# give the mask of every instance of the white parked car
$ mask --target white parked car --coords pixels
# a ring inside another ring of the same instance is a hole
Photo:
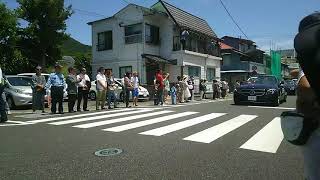
[[[123,101],[124,99],[123,84],[123,80],[122,80],[118,78],[114,78],[117,87],[115,91],[116,95],[118,101]],[[143,101],[149,100],[149,93],[147,89],[141,86],[139,86],[139,95],[138,100]],[[92,81],[91,84],[91,88],[89,93],[89,97],[91,100],[95,100],[96,98],[96,81]],[[129,99],[132,100],[132,92],[130,92],[130,96]]]
[[[13,75],[10,75],[6,76],[8,83],[9,84],[5,87],[4,91],[6,95],[7,102],[10,108],[10,109],[14,109],[15,107],[22,106],[27,106],[32,105],[32,88],[31,90],[32,79],[29,77]]]
[[[31,77],[37,73],[21,73],[19,74],[18,75],[18,76],[22,76]],[[66,87],[64,89],[64,100],[68,99],[68,94],[66,90],[67,88],[67,84]],[[45,98],[46,102],[48,100],[48,96],[50,96],[51,92],[50,90],[46,90],[46,94]],[[47,82],[50,74],[42,73],[42,74],[45,78]]]

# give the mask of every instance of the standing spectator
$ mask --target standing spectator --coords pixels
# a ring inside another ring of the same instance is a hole
[[[77,75],[78,87],[78,96],[77,107],[77,111],[81,111],[81,102],[83,98],[83,110],[86,111],[90,111],[87,108],[88,99],[88,95],[91,87],[91,82],[89,77],[86,72],[86,69],[84,68],[82,68],[79,75]]]
[[[7,114],[7,115],[11,115],[11,113],[10,108],[7,101],[5,92],[3,92],[2,95],[2,97],[4,101],[5,106],[5,110]],[[6,85],[8,85],[8,81],[3,73],[4,83]]]
[[[0,123],[3,123],[7,121],[8,120],[6,111],[5,110],[5,102],[2,95],[5,87],[5,81],[4,76],[2,72],[1,65],[0,66],[0,96],[1,94],[0,99],[0,117],[1,115]]]
[[[213,80],[212,88],[213,90],[213,99],[214,101],[217,97],[218,99],[219,92],[219,88],[220,90],[219,85],[219,84],[217,80]]]
[[[32,76],[32,91],[33,95],[32,100],[32,109],[34,113],[37,110],[42,110],[42,113],[45,113],[44,107],[45,108],[44,100],[46,91],[45,90],[46,81],[44,76],[41,74],[42,70],[41,66],[37,66],[36,69],[36,74]]]
[[[109,71],[107,74],[107,82],[108,92],[107,90],[108,98],[108,109],[112,109],[111,104],[111,103],[113,99],[114,107],[115,108],[117,108],[117,98],[115,94],[115,89],[116,91],[117,86],[114,79],[112,72],[113,71]]]
[[[173,105],[176,105],[177,103],[177,94],[176,83],[173,83],[173,84],[170,90],[172,102]]]
[[[202,98],[205,99],[206,99],[207,86],[206,82],[208,81],[205,79],[204,78],[203,83],[204,93]]]
[[[48,81],[46,85],[46,89],[49,89],[50,87],[51,93],[52,103],[51,108],[51,112],[52,114],[56,114],[56,108],[57,102],[59,106],[58,109],[59,114],[63,114],[63,100],[64,88],[66,84],[65,82],[64,75],[61,73],[62,67],[60,64],[55,64],[55,72],[50,74],[49,77]]]
[[[225,98],[229,89],[229,87],[228,83],[224,80],[222,80],[221,83],[221,95],[223,99]]]
[[[180,95],[179,100],[180,98],[180,103],[184,103],[185,101],[185,93],[184,88],[185,84],[183,80],[183,77],[179,77],[178,82],[179,80],[179,87]]]
[[[132,76],[131,72],[127,72],[125,77],[124,80],[125,94],[125,98],[126,108],[132,107],[130,106],[129,105],[130,91],[134,90],[133,89],[133,86],[131,82],[131,78]]]
[[[67,86],[68,100],[68,112],[71,113],[75,112],[74,109],[75,104],[77,99],[77,83],[80,81],[77,81],[76,72],[74,68],[73,67],[69,67],[68,70],[69,74],[66,79]]]
[[[183,78],[183,85],[184,97],[182,98],[185,98],[186,102],[190,102],[189,99],[191,96],[191,95],[188,82],[188,76],[185,75]]]
[[[194,98],[194,91],[193,93],[194,87],[194,80],[193,76],[191,76],[189,77],[187,83],[188,81],[188,88],[190,92],[190,94],[191,96],[187,99],[190,100],[192,101]]]
[[[202,79],[201,78],[199,87],[200,95],[200,101],[204,100],[203,99],[204,93],[204,80]]]
[[[106,93],[107,88],[106,79],[105,74],[104,76],[105,71],[104,67],[100,67],[98,70],[98,74],[96,76],[96,85],[97,91],[96,106],[96,110],[100,110],[99,109],[100,106],[102,110],[105,109]]]
[[[133,77],[131,77],[131,81],[133,85],[133,89],[132,93],[133,99],[133,106],[138,106],[137,103],[139,95],[139,81],[138,74],[137,72],[133,72]]]
[[[316,180],[320,179],[320,126],[319,128],[320,120],[320,115],[319,88],[317,88],[319,75],[319,56],[320,52],[319,45],[319,38],[320,13],[316,12],[306,17],[300,22],[299,29],[299,33],[295,39],[295,49],[297,52],[300,65],[303,68],[304,72],[301,70],[298,76],[297,97],[296,106],[297,112],[303,114],[305,119],[304,121],[309,121],[309,123],[303,123],[303,126],[310,123],[314,125],[316,129],[312,133],[307,142],[307,143],[302,146],[301,147],[304,159],[304,178],[307,180]]]
[[[157,97],[158,95],[158,101],[159,105],[161,105],[162,107],[163,103],[163,97],[164,87],[164,83],[162,71],[160,68],[158,71],[157,69],[156,76],[156,81],[157,81],[159,85],[158,86]]]
[[[164,76],[164,102],[166,103],[167,100],[169,95],[171,94],[169,94],[170,90],[170,86],[169,77],[169,73],[166,73]]]
[[[218,95],[217,96],[219,97],[216,97],[220,99],[221,97],[222,84],[220,80],[217,80],[218,86]]]

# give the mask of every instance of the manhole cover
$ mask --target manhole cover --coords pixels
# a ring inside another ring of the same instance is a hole
[[[96,151],[95,154],[95,155],[100,157],[111,156],[117,155],[123,152],[122,149],[114,148],[107,148],[109,149],[104,149]]]

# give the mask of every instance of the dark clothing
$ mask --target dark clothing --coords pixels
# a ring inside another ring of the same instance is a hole
[[[75,75],[73,75],[69,74],[66,79],[66,82],[68,86],[67,90],[68,94],[77,94],[77,84],[76,86],[77,80]]]
[[[64,87],[62,86],[52,86],[51,89],[52,104],[51,108],[51,112],[55,114],[56,112],[56,106],[58,102],[59,106],[58,109],[59,113],[63,113],[63,91]]]
[[[5,110],[5,100],[1,97],[3,96],[0,96],[0,115],[1,117],[0,122],[5,122],[9,119],[7,119],[7,114]],[[4,85],[0,84],[0,95],[2,95],[3,92],[5,87]]]
[[[68,111],[70,112],[74,112],[74,109],[75,103],[77,99],[77,94],[68,94]]]
[[[68,94],[68,110],[69,112],[73,112],[74,110],[74,106],[77,99],[77,84],[76,86],[77,81],[76,76],[72,74],[69,74],[67,77],[66,82],[68,86],[67,90]],[[60,113],[60,110],[59,111]]]
[[[82,109],[80,108],[82,99],[83,99],[83,110],[87,110],[88,99],[89,91],[90,90],[85,90],[81,87],[79,87],[78,90],[78,97],[77,106],[77,110],[79,111]]]
[[[109,90],[107,93],[108,95],[108,106],[110,109],[111,105],[112,100],[114,102],[114,106],[116,109],[117,105],[117,99],[114,91]]]
[[[163,93],[164,89],[158,89],[157,93],[158,99],[159,100],[157,100],[159,105],[163,105]]]
[[[44,110],[44,101],[45,91],[44,86],[46,85],[46,81],[44,76],[42,75],[33,75],[32,80],[32,86],[31,86],[33,94],[32,103],[32,107],[33,111],[38,110]],[[44,87],[42,88],[38,87],[40,86]]]
[[[125,99],[126,107],[129,107],[129,103],[130,91],[129,89],[126,89],[125,94]]]

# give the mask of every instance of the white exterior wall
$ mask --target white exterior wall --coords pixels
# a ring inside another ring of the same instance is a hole
[[[126,66],[132,66],[132,71],[137,71],[139,72],[142,84],[146,82],[146,69],[144,60],[141,56],[141,54],[148,54],[157,55],[170,60],[176,59],[178,64],[176,65],[166,65],[166,70],[168,70],[170,74],[170,81],[177,81],[177,76],[181,75],[181,66],[184,67],[183,74],[188,74],[188,65],[197,66],[201,68],[201,79],[206,78],[206,70],[208,67],[216,69],[216,77],[220,79],[220,62],[222,58],[207,55],[188,51],[173,51],[173,44],[174,28],[175,26],[172,20],[168,17],[164,15],[149,15],[143,16],[142,10],[134,5],[128,5],[128,6],[116,14],[112,18],[92,23],[92,40],[93,72],[101,66],[112,69],[115,77],[119,77],[119,67]],[[123,26],[140,23],[143,23],[142,43],[129,44],[125,44],[124,27],[119,26],[120,22]],[[108,31],[112,29],[113,37],[113,49],[105,51],[97,51],[96,47],[98,39],[97,34],[100,32]],[[155,25],[155,26],[159,27],[160,37],[160,45],[150,45],[145,43],[145,24]],[[94,77],[95,77],[95,73],[93,73]]]
[[[199,67],[201,68],[200,75],[199,79],[206,79],[206,69],[209,68],[215,68],[216,72],[215,72],[217,80],[218,79],[220,79],[220,62],[223,58],[202,54],[198,53],[189,51],[177,51],[173,52],[171,57],[172,59],[176,59],[178,60],[178,64],[179,66],[183,66],[183,74],[188,74],[188,67],[190,66],[194,66]],[[174,68],[169,74],[180,75],[180,68]],[[176,79],[176,76],[171,78]],[[179,71],[178,73],[175,71]]]
[[[141,9],[137,8],[133,5],[129,5],[123,10],[116,14],[114,18],[109,19],[96,22],[92,23],[92,45],[93,67],[93,72],[96,72],[96,69],[102,66],[109,69],[112,69],[115,77],[119,77],[119,67],[126,66],[132,66],[132,71],[137,71],[141,74],[141,69],[142,60],[141,55],[143,52],[143,43],[129,44],[125,44],[124,27],[120,27],[120,22],[124,26],[132,24],[143,23],[143,15]],[[96,46],[98,42],[97,34],[100,32],[110,31],[108,30],[112,30],[113,40],[113,49],[104,51],[98,51]]]

